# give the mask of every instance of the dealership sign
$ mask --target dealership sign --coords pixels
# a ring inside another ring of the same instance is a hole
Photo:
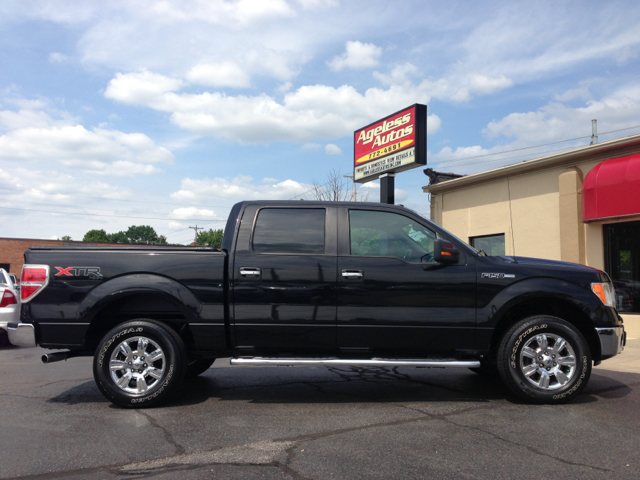
[[[427,110],[426,105],[416,104],[382,119],[354,132],[354,181],[363,183],[373,180],[386,173],[396,173],[426,164],[426,132]]]

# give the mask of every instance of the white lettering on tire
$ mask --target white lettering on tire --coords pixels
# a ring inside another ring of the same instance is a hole
[[[530,328],[520,335],[513,348],[511,356],[511,360],[510,364],[512,368],[517,369],[516,363],[517,353],[518,348],[522,341],[527,335],[536,330],[541,329],[547,328],[547,324],[540,324],[542,325],[537,325]]]

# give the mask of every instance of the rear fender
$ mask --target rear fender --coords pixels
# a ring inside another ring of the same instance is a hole
[[[105,307],[134,295],[144,294],[149,295],[158,295],[173,304],[176,308],[185,318],[187,322],[198,319],[202,308],[202,304],[189,289],[177,281],[159,275],[149,274],[133,274],[114,278],[93,289],[84,299],[79,306],[78,317],[89,323]]]

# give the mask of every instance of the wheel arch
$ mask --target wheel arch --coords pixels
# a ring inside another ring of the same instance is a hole
[[[107,332],[120,323],[139,318],[149,318],[163,323],[178,333],[189,349],[192,341],[188,327],[189,321],[197,318],[200,307],[200,303],[190,290],[176,281],[156,275],[136,275],[134,276],[120,277],[102,285],[99,292],[95,290],[85,300],[81,306],[83,316],[89,324],[85,337],[84,344],[85,349],[93,351]]]
[[[510,305],[502,314],[495,327],[490,342],[490,357],[495,360],[502,336],[516,323],[526,318],[539,315],[547,315],[557,317],[567,321],[579,330],[585,339],[591,351],[593,360],[599,360],[601,356],[601,349],[599,340],[590,315],[579,305],[566,299],[555,296],[540,295],[532,298],[523,299]]]

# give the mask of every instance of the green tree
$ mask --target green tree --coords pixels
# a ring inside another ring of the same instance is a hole
[[[87,232],[83,238],[83,241],[88,242],[110,242],[110,238],[104,229],[96,230],[98,229],[94,229]]]
[[[148,225],[146,226],[130,226],[125,233],[129,240],[129,243],[136,244],[156,244],[158,241],[158,236],[154,228]]]
[[[207,245],[216,247],[220,247],[222,242],[223,234],[223,229],[216,230],[210,229],[207,231],[202,231],[197,234],[197,243],[199,246],[203,246]]]
[[[66,241],[72,241],[72,240],[71,236],[66,235],[61,237],[61,240]]]
[[[127,244],[131,243],[129,239],[125,233],[121,231],[120,232],[114,233],[108,235],[108,241],[111,243],[120,243]]]

